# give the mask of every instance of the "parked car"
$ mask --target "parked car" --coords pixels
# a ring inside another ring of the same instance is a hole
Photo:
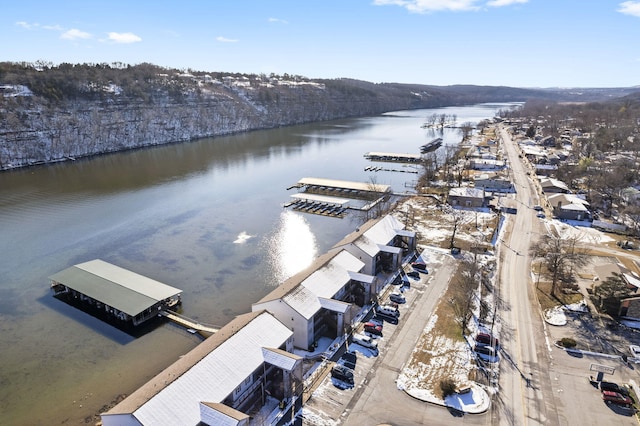
[[[383,315],[392,317],[399,318],[400,314],[399,310],[395,307],[387,305],[380,305],[376,307],[376,312]]]
[[[634,358],[640,358],[640,346],[636,345],[630,345],[630,352]]]
[[[345,366],[340,364],[337,364],[332,367],[331,376],[336,379],[350,384],[354,384],[354,378],[353,371]]]
[[[406,273],[407,276],[416,280],[419,280],[420,278],[420,273],[414,270]]]
[[[376,315],[375,319],[381,320],[392,324],[398,324],[399,320],[397,316],[393,315],[386,314],[383,312],[377,312]]]
[[[338,363],[343,365],[349,369],[354,370],[356,365],[357,359],[356,354],[352,352],[345,352],[345,353],[341,355],[340,360],[339,358]]]
[[[382,326],[379,326],[369,322],[368,322],[364,324],[364,332],[368,333],[374,336],[381,337],[383,336],[382,331],[383,330]]]
[[[353,334],[352,339],[353,343],[356,343],[362,346],[367,348],[376,350],[377,348],[377,341],[374,340],[369,336],[362,334],[358,333],[354,333],[356,334]]]
[[[611,382],[602,381],[599,385],[600,391],[604,391],[616,392],[626,396],[630,395],[628,389],[613,382]]]
[[[609,391],[602,391],[602,397],[606,404],[610,404],[621,405],[629,407],[633,405],[633,401],[627,396],[621,394],[617,392]]]
[[[428,274],[428,270],[426,264],[421,262],[414,262],[410,264],[414,270],[423,273]]]
[[[406,299],[405,296],[400,293],[396,292],[389,294],[389,298],[391,302],[402,304],[406,303]]]
[[[537,216],[535,217],[543,219],[546,217],[544,213],[539,213],[535,215]]]
[[[478,333],[476,336],[475,340],[477,344],[493,346],[494,347],[498,347],[499,345],[499,341],[496,337],[495,339],[491,334],[485,333]]]
[[[375,316],[366,321],[367,322],[373,324],[377,326],[383,327],[384,325],[384,319],[376,316]]]
[[[475,345],[474,347],[474,351],[479,354],[485,355],[491,357],[495,357],[496,355],[496,351],[493,347],[485,345]]]

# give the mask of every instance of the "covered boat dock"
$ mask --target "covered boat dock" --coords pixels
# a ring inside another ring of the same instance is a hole
[[[138,326],[153,318],[157,317],[162,310],[172,308],[181,303],[181,290],[103,261],[97,259],[70,267],[49,277],[54,296],[64,300],[75,306],[99,317],[123,327]]]
[[[341,197],[349,197],[360,196],[372,193],[381,194],[386,194],[391,193],[391,186],[382,184],[357,182],[318,178],[301,178],[298,183],[287,189],[296,188],[304,188],[304,190],[312,193],[324,195],[331,195]]]
[[[388,162],[407,163],[420,163],[422,160],[422,156],[419,154],[404,154],[400,153],[378,152],[369,152],[363,155],[365,158],[372,161]]]

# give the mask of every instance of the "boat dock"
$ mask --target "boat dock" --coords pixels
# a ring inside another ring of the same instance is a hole
[[[417,170],[399,169],[390,169],[377,166],[368,166],[364,168],[364,171],[378,172],[381,171],[393,172],[410,173],[418,174],[419,173]]]
[[[443,142],[443,138],[438,137],[425,144],[420,147],[421,152],[424,153],[430,152],[435,150],[441,146]]]
[[[400,153],[380,152],[369,152],[363,155],[365,158],[372,161],[388,162],[405,163],[420,163],[422,160],[422,156],[419,154],[404,154]]]
[[[158,315],[165,317],[171,321],[183,327],[188,331],[194,334],[199,334],[203,337],[208,337],[214,334],[219,331],[219,328],[211,325],[203,324],[195,320],[194,320],[170,310],[166,309],[160,311]]]

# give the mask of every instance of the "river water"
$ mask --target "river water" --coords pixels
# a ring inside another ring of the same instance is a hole
[[[82,424],[121,394],[128,394],[199,343],[199,339],[172,325],[164,325],[136,339],[51,297],[48,276],[72,265],[98,258],[183,290],[183,314],[209,324],[223,325],[239,314],[249,312],[253,304],[289,276],[303,268],[361,223],[356,214],[339,219],[292,212],[281,207],[296,190],[286,190],[304,176],[389,184],[397,192],[411,191],[417,174],[406,172],[367,172],[363,154],[370,151],[419,153],[419,146],[440,135],[445,146],[457,144],[462,137],[456,129],[445,129],[441,135],[419,127],[431,114],[456,114],[458,123],[491,118],[508,104],[484,104],[476,106],[394,112],[374,117],[343,120],[262,131],[100,156],[90,159],[0,173],[0,418],[5,425]],[[415,171],[411,168],[386,163],[385,167]]]

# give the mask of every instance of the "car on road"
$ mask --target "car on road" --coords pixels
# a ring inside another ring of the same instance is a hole
[[[612,404],[625,406],[629,407],[633,405],[633,401],[629,397],[617,392],[609,391],[602,391],[602,399],[608,404]]]
[[[383,335],[382,330],[383,332],[383,330],[382,326],[379,326],[369,322],[368,322],[364,324],[364,329],[363,327],[364,332],[374,336],[375,337],[382,337]]]
[[[347,368],[351,370],[355,370],[355,368],[357,361],[357,357],[355,353],[351,352],[348,351],[341,355],[337,363],[343,365]]]
[[[352,339],[353,343],[356,343],[366,348],[372,349],[375,350],[377,349],[377,341],[374,340],[369,336],[362,334],[358,333],[354,333],[356,334],[353,334]]]
[[[354,378],[353,371],[345,366],[340,364],[337,364],[332,367],[331,376],[336,379],[344,382],[350,384],[354,384]]]
[[[599,383],[599,387],[601,391],[605,391],[616,392],[621,394],[625,396],[629,396],[629,392],[628,389],[613,382],[609,382],[603,381]]]
[[[543,219],[546,218],[545,214],[543,213],[539,213],[535,215],[537,216],[535,217]]]
[[[543,207],[539,205],[536,205],[532,208],[536,211],[543,211]]]
[[[406,299],[404,295],[400,293],[396,292],[389,294],[389,300],[395,303],[402,304],[406,303]]]
[[[630,352],[634,358],[640,358],[640,346],[636,345],[630,345],[629,350],[630,348]]]

